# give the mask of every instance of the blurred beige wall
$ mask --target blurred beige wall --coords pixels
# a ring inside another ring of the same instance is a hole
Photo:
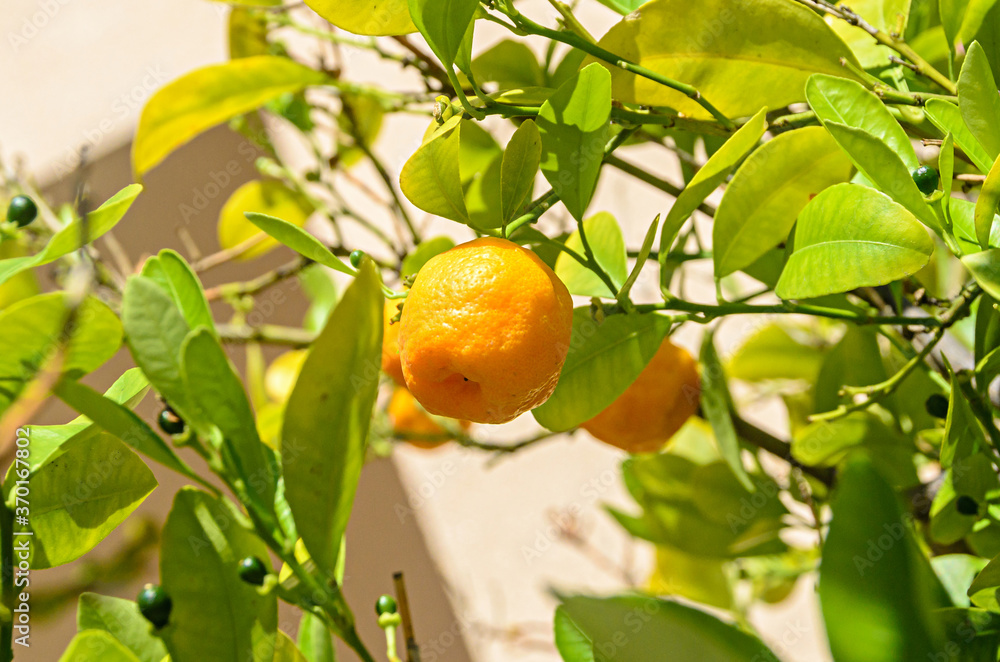
[[[428,452],[400,446],[391,459],[366,466],[349,534],[347,590],[371,649],[385,658],[370,613],[374,596],[389,589],[392,570],[406,570],[425,662],[457,660],[550,662],[559,659],[551,643],[552,600],[549,587],[605,592],[621,590],[625,574],[642,583],[653,564],[651,546],[632,540],[602,512],[605,503],[632,509],[617,468],[625,455],[582,434],[560,438],[500,460],[456,446]],[[30,170],[64,199],[68,194],[66,175],[74,167],[81,145],[90,146],[95,202],[130,182],[126,148],[142,102],[155,88],[193,68],[225,59],[225,5],[202,0],[85,3],[81,0],[6,0],[0,15],[0,90],[17,90],[16,102],[0,104],[0,155],[22,154]],[[218,208],[232,189],[254,173],[238,150],[239,139],[222,127],[193,142],[148,176],[146,191],[116,233],[133,258],[166,246],[182,249],[175,231],[182,224],[177,205],[189,202],[234,157],[243,165],[236,176],[188,226],[207,253],[215,249],[214,226]],[[828,658],[811,588],[803,583],[794,602],[753,614],[785,661],[821,661]],[[613,211],[624,226],[629,247],[637,247],[652,216],[669,208],[671,198],[606,168],[592,209]],[[389,121],[376,149],[395,174],[417,146],[429,118],[409,117]],[[53,661],[71,637],[74,615],[70,610],[52,622],[35,624],[39,648],[17,660]],[[364,54],[353,54],[346,61],[350,77],[406,87],[415,81]],[[538,431],[530,415],[503,427],[475,426],[475,436],[494,442],[518,439]],[[662,150],[629,149],[626,157],[678,182],[677,165]],[[279,251],[247,266],[221,268],[206,278],[214,285],[287,261],[291,254]],[[179,482],[160,471],[161,486],[140,510],[160,524]],[[580,550],[560,539],[555,523],[567,523],[567,512],[579,512],[575,520],[592,548]],[[471,238],[467,229],[414,211],[428,235],[447,233],[458,239]],[[291,290],[268,322],[298,323],[304,302]],[[614,15],[590,0],[580,15],[596,35],[604,32]],[[656,299],[655,275],[647,269],[634,289],[637,298]],[[690,291],[712,297],[711,273],[699,272],[689,282]],[[724,326],[720,350],[731,350],[749,327]],[[550,21],[553,12],[542,0],[525,0],[521,10]],[[543,221],[548,229],[569,225],[565,213],[556,209]],[[488,26],[477,33],[477,49],[499,39]],[[101,590],[131,598],[141,582]],[[689,349],[697,348],[698,330],[690,328],[679,337]],[[37,573],[41,582],[65,582],[66,572]],[[94,377],[106,384],[127,356]],[[360,166],[357,175],[371,181],[374,173]],[[69,414],[55,407],[46,414],[55,419]],[[148,560],[149,577],[155,578],[155,557]],[[94,552],[98,555],[116,543],[111,539]],[[234,347],[230,354],[239,365],[242,351]],[[144,414],[155,415],[155,407],[147,401]]]

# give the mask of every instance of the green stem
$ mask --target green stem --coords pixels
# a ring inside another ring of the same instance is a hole
[[[740,417],[737,412],[733,411],[732,418],[734,426],[739,437],[751,444],[771,454],[784,460],[793,466],[814,477],[829,487],[834,484],[834,469],[827,467],[813,467],[799,463],[793,456],[790,444],[759,428]]]
[[[661,303],[638,305],[637,310],[641,312],[664,310],[698,313],[704,315],[709,319],[727,315],[795,313],[840,320],[860,325],[883,325],[916,326],[930,328],[941,326],[941,319],[930,317],[884,316],[860,314],[841,309],[829,308],[808,304],[799,304],[788,302],[770,305],[760,305],[730,302],[719,304],[703,304],[671,298]]]

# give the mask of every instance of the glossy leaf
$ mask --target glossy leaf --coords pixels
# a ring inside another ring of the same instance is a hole
[[[60,344],[65,324],[68,317],[67,296],[60,291],[35,296],[12,305],[0,312],[0,378],[0,412],[4,411],[19,395]],[[83,302],[76,313],[75,327],[66,347],[60,368],[62,373],[80,375],[92,372],[111,358],[121,346],[122,326],[114,312],[100,300],[90,297]]]
[[[409,10],[413,23],[423,36],[434,53],[446,68],[450,68],[454,63],[458,55],[462,42],[479,6],[477,0],[409,0]]]
[[[583,226],[589,244],[594,252],[596,261],[606,272],[616,288],[620,288],[628,275],[627,255],[624,239],[620,228],[614,217],[609,212],[600,212],[585,220]],[[609,298],[614,298],[617,293],[609,291],[608,287],[599,276],[567,253],[560,252],[557,258],[554,271],[567,287],[571,294]],[[580,232],[576,231],[565,241],[565,246],[582,256],[585,255]]]
[[[612,90],[611,77],[602,66],[594,64],[583,68],[579,74],[562,85],[541,105],[536,121],[542,137],[542,173],[570,212],[578,221],[582,220],[595,191],[604,155],[605,145],[610,135],[609,119],[611,110]]]
[[[974,223],[976,238],[983,249],[988,248],[995,223],[995,217],[1000,199],[1000,159],[997,159],[988,174],[975,205]]]
[[[978,452],[983,442],[983,433],[978,424],[968,400],[962,396],[957,380],[952,377],[952,396],[949,400],[949,407],[946,419],[945,434],[941,447],[940,456],[940,461],[943,468],[949,468],[956,462],[961,462]]]
[[[268,454],[257,433],[255,419],[241,381],[228,359],[219,341],[205,328],[190,332],[182,347],[182,377],[201,419],[218,427],[250,495],[260,506],[263,512],[271,511],[274,502],[275,480]]]
[[[786,240],[800,212],[813,197],[830,186],[848,180],[852,168],[850,160],[822,127],[808,127],[779,135],[751,154],[736,173],[727,188],[716,213],[713,229],[715,276],[720,278],[751,265],[769,250]]]
[[[976,314],[976,325],[974,341],[974,356],[977,363],[1000,346],[1000,310],[998,310],[996,301],[990,295],[983,295],[980,300]]]
[[[252,223],[275,239],[304,256],[324,266],[349,275],[354,275],[355,271],[335,256],[317,239],[303,229],[290,222],[263,214],[250,212],[245,214],[246,218]]]
[[[274,180],[259,180],[246,183],[236,190],[226,202],[221,211],[217,228],[220,247],[224,249],[230,249],[260,234],[261,230],[248,221],[245,212],[255,212],[282,219],[298,227],[303,227],[313,210],[312,206],[300,195],[290,190],[281,182]],[[236,258],[237,261],[253,259],[267,253],[280,244],[272,238],[266,238]]]
[[[702,344],[699,359],[702,367],[701,402],[704,414],[712,427],[720,454],[729,466],[735,476],[745,488],[751,491],[755,489],[743,465],[740,448],[731,413],[732,403],[725,374],[714,344],[714,333],[705,333]]]
[[[176,454],[147,424],[128,408],[104,396],[85,385],[72,380],[63,380],[53,390],[58,397],[75,410],[91,419],[96,425],[139,452],[171,469],[189,477],[196,474]]]
[[[974,41],[969,48],[964,61],[958,83],[959,107],[966,126],[983,147],[991,160],[996,159],[1000,153],[1000,96],[998,92],[997,84],[982,46]]]
[[[569,351],[554,393],[547,401],[532,411],[535,418],[542,426],[554,431],[568,430],[597,415],[615,400],[639,375],[659,348],[670,328],[669,318],[654,314],[609,316],[599,325],[591,319],[587,307],[574,310],[573,327]]]
[[[939,223],[936,216],[913,181],[910,172],[896,153],[878,138],[863,130],[851,127],[828,120],[824,125],[862,174],[880,190],[905,207],[928,227],[936,228]]]
[[[864,69],[869,69],[888,66],[890,62],[889,56],[895,53],[888,47],[878,44],[868,32],[837,17],[827,15],[826,21],[834,31],[849,45]],[[898,33],[902,34],[906,27],[906,20],[910,14],[911,0],[853,0],[851,9],[860,16],[870,25],[887,34]]]
[[[108,434],[102,434],[93,438],[73,440],[65,444],[59,457],[50,461],[31,476],[31,529],[33,533],[30,561],[32,569],[50,568],[73,561],[92,549],[129,516],[158,484],[147,466],[119,440]]]
[[[420,268],[432,258],[439,254],[451,249],[456,245],[450,237],[441,236],[422,241],[420,245],[403,260],[401,274],[403,278],[414,275],[419,272]]]
[[[775,659],[773,653],[757,638],[700,610],[678,603],[649,597],[632,595],[604,598],[577,596],[564,598],[560,609],[593,644],[596,660],[617,659],[643,662],[657,660],[697,660],[701,662],[750,662],[754,660]]]
[[[979,31],[991,10],[996,4],[996,0],[941,0],[939,4],[939,11],[948,44],[953,53],[968,46]]]
[[[207,129],[264,105],[268,101],[289,92],[296,92],[308,86],[326,84],[332,81],[324,74],[285,57],[261,55],[208,66],[192,71],[160,88],[146,103],[141,114],[132,149],[132,163],[137,179],[157,165],[173,151]]]
[[[958,507],[958,499],[962,497],[971,498],[975,503],[980,504],[987,500],[987,496],[995,494],[1000,487],[1000,483],[989,458],[981,453],[976,453],[954,463],[950,469],[946,471],[945,478],[933,500],[930,511],[930,533],[933,540],[946,545],[955,544],[972,531],[979,517],[978,513],[962,513]]]
[[[138,662],[138,658],[110,634],[101,631],[89,630],[77,634],[70,643],[67,649],[60,658],[58,662]]]
[[[141,662],[160,662],[168,654],[162,640],[151,635],[148,621],[142,616],[136,603],[129,600],[87,592],[80,595],[77,613],[77,626],[79,631],[103,631],[109,634],[133,654]]]
[[[883,195],[866,187],[849,184],[840,184],[825,190],[810,202],[801,213],[795,234],[794,252],[789,258],[775,291],[782,299],[807,299],[861,287],[887,284],[916,272],[928,262],[934,249],[934,244],[927,232],[909,212]]]
[[[305,3],[322,17],[338,27],[355,34],[376,36],[399,35],[417,31],[411,19],[407,0],[309,0]]]
[[[580,629],[565,612],[562,606],[556,608],[554,618],[554,636],[556,648],[564,662],[594,662],[595,658],[591,640]]]
[[[541,137],[537,126],[532,120],[526,120],[515,132],[504,151],[501,164],[501,193],[500,198],[502,219],[504,224],[513,219],[532,193],[541,158]]]
[[[448,121],[429,138],[410,158],[403,166],[400,177],[400,187],[404,195],[416,206],[426,212],[463,223],[471,222],[465,202],[460,162],[460,149],[461,133],[458,129],[460,121],[457,117]]]
[[[841,662],[870,662],[929,659],[942,648],[943,639],[930,610],[949,603],[922,550],[917,546],[894,492],[866,459],[859,458],[849,462],[839,478],[837,494],[833,502],[833,515],[821,565],[819,594],[826,628],[834,658]]]
[[[806,84],[806,96],[810,105],[822,122],[834,122],[862,130],[885,143],[902,161],[909,171],[916,169],[920,162],[908,136],[880,99],[858,82],[831,75],[813,75]]]
[[[623,19],[598,42],[601,47],[667,77],[692,85],[722,113],[734,118],[752,115],[763,107],[778,108],[804,100],[803,90],[810,73],[822,73],[844,76],[850,73],[839,64],[842,57],[855,66],[859,66],[853,54],[817,13],[799,4],[773,0],[713,0],[694,4],[681,0],[652,0]],[[688,116],[704,119],[712,118],[706,110],[680,92],[606,64],[612,72],[615,99],[643,105],[672,107]],[[781,34],[782,39],[762,40],[750,35]]]
[[[979,141],[966,125],[960,110],[956,105],[940,99],[931,99],[926,102],[924,110],[927,117],[934,126],[944,134],[952,133],[955,144],[965,153],[981,172],[985,174],[990,170],[993,160]]]
[[[173,662],[197,662],[205,660],[216,662],[272,662],[275,650],[277,602],[274,594],[261,595],[254,586],[243,581],[237,573],[237,564],[243,558],[255,556],[266,561],[269,557],[267,547],[253,532],[245,518],[228,500],[218,500],[205,493],[189,488],[178,491],[163,530],[160,563],[161,585],[173,602],[169,624],[161,634]]]
[[[31,268],[46,265],[82,247],[82,221],[78,219],[67,224],[54,235],[42,251],[34,255],[8,258],[0,261],[0,285],[17,274]],[[87,244],[102,236],[116,225],[123,217],[143,188],[137,184],[132,184],[121,190],[88,215],[87,220]]]
[[[1000,248],[996,248],[962,257],[962,262],[985,292],[995,299],[1000,299]]]
[[[171,297],[185,319],[190,328],[204,327],[215,333],[214,321],[200,281],[188,263],[175,250],[163,249],[157,256],[149,258],[143,266],[142,275],[155,281]]]
[[[496,82],[500,90],[546,86],[545,74],[534,53],[529,46],[521,42],[510,40],[504,40],[477,56],[472,64],[473,73],[480,84],[487,82]]]
[[[318,567],[332,576],[335,570],[341,541],[351,510],[365,454],[368,428],[377,393],[381,350],[383,302],[377,270],[371,260],[365,260],[353,284],[347,289],[322,332],[313,344],[287,404],[282,431],[282,462],[287,500],[291,507],[301,537]]]
[[[768,109],[763,108],[724,143],[697,172],[671,206],[663,225],[660,243],[661,270],[665,262],[666,256],[685,221],[718,186],[723,183],[735,166],[757,145],[767,128],[766,113]]]
[[[298,632],[298,647],[308,662],[336,662],[332,639],[328,628],[319,618],[307,611],[303,611]]]
[[[781,324],[772,324],[761,329],[747,339],[730,357],[726,366],[727,373],[733,378],[748,381],[758,381],[772,379],[798,379],[810,382],[815,382],[825,354],[821,348],[805,344],[796,339]]]

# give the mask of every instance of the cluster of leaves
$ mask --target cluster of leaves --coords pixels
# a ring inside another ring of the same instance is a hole
[[[819,596],[831,649],[836,660],[998,659],[1000,573],[1000,439],[991,387],[1000,373],[1000,95],[1000,3],[983,0],[860,0],[850,9],[818,0],[600,0],[623,17],[596,40],[561,1],[556,28],[534,22],[508,0],[308,0],[306,4],[337,29],[316,29],[305,12],[262,0],[231,8],[229,62],[193,71],[156,92],[143,111],[132,150],[137,181],[202,130],[227,121],[261,150],[260,178],[233,192],[218,221],[224,258],[249,260],[282,244],[299,253],[294,263],[249,282],[203,287],[198,266],[165,249],[130,276],[112,270],[91,243],[117,225],[142,187],[130,186],[87,215],[44,207],[39,224],[6,223],[0,257],[0,431],[17,429],[50,391],[82,415],[66,426],[31,426],[32,452],[3,482],[8,510],[16,507],[18,468],[31,478],[33,569],[68,563],[89,551],[127,517],[157,485],[140,454],[201,485],[178,492],[163,532],[160,580],[173,605],[166,626],[152,631],[133,602],[86,594],[79,600],[80,631],[63,660],[142,660],[331,660],[330,632],[370,661],[343,596],[344,533],[366,452],[387,434],[375,410],[384,297],[403,298],[381,281],[407,283],[428,259],[454,245],[448,237],[422,237],[409,205],[480,235],[502,236],[533,248],[587,305],[576,309],[568,357],[554,395],[532,413],[547,434],[572,430],[607,407],[635,380],[666,336],[685,323],[710,325],[701,348],[702,411],[662,453],[627,458],[621,472],[638,509],[610,513],[630,534],[656,544],[658,566],[643,593],[609,597],[563,594],[555,618],[556,644],[565,661],[683,659],[748,660],[777,658],[745,623],[749,605],[786,599],[801,576],[819,569]],[[340,48],[362,49],[423,76],[425,91],[404,93],[349,81],[341,68],[311,61],[283,39],[287,30]],[[648,219],[642,246],[630,251],[614,215],[590,207],[606,168],[615,168],[671,197],[666,215]],[[426,135],[395,181],[373,150],[384,115],[416,111],[428,115]],[[300,329],[252,324],[255,294],[294,277],[314,303]],[[400,231],[394,236],[341,195],[344,172],[367,162],[386,186],[382,206]],[[169,444],[131,410],[152,387],[187,425]],[[791,422],[783,439],[743,419],[740,401],[777,396]],[[124,341],[136,364],[103,395],[77,381],[109,359]],[[621,156],[638,144],[668,151],[682,163],[682,187]],[[757,314],[755,330],[731,356],[720,357],[713,332],[721,319]],[[684,274],[696,262],[710,263],[718,288],[713,303],[686,298]],[[275,132],[299,137],[316,159],[306,170],[287,165]],[[278,598],[303,610],[298,646],[276,627]],[[239,559],[281,559],[258,588],[240,579]],[[236,498],[224,497],[172,447],[192,447]],[[658,270],[659,301],[633,301],[632,290],[643,269]],[[473,57],[477,29],[489,23],[514,35]],[[32,270],[54,263],[64,291],[39,294]],[[226,355],[224,343],[248,346],[246,388]],[[262,343],[307,348],[274,360],[265,376]],[[330,224],[337,242],[327,246],[304,228],[311,217]],[[216,324],[208,300],[231,303],[237,324]],[[544,216],[561,202],[576,228],[566,233]],[[354,279],[339,298],[323,267]],[[365,229],[369,245],[346,244],[347,230]],[[355,248],[374,256],[342,261]],[[711,613],[669,595],[717,608]],[[418,31],[429,52],[405,35]],[[462,433],[461,442],[491,448]],[[710,217],[711,244],[701,239]]]

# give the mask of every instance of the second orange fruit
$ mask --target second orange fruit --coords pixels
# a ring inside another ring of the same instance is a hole
[[[572,300],[566,287],[543,261],[530,251],[502,238],[481,238],[455,247],[431,259],[422,267],[404,305],[399,330],[399,342],[402,371],[409,390],[427,411],[439,415],[482,423],[504,423],[544,402],[553,392],[568,350],[572,325]]]

